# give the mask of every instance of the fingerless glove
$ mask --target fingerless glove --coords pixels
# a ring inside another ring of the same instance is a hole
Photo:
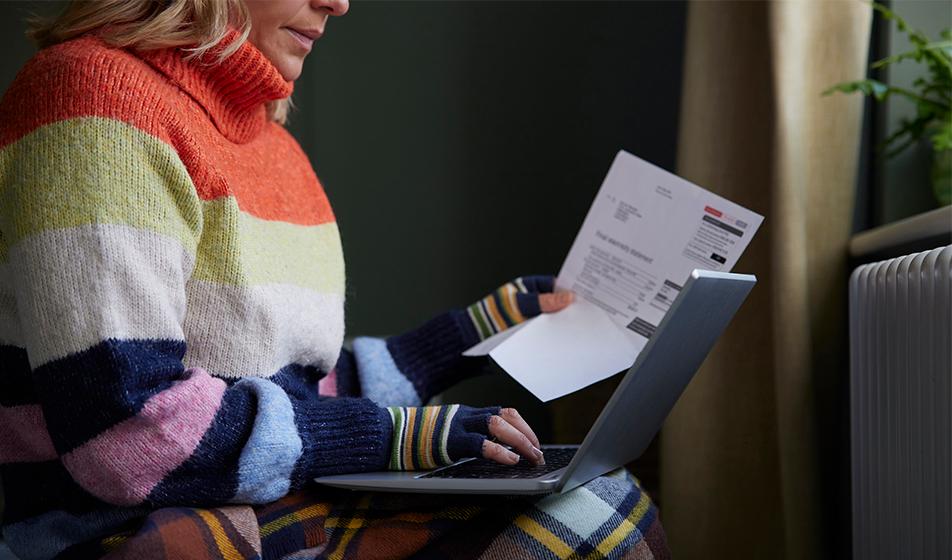
[[[392,420],[393,432],[388,469],[401,471],[430,469],[451,464],[461,458],[482,456],[483,441],[487,440],[490,416],[499,414],[500,407],[473,408],[463,405],[451,405],[414,407],[391,407],[387,409]]]
[[[539,294],[553,292],[555,279],[551,274],[521,277],[507,283],[482,299],[467,308],[467,313],[481,341],[540,314]]]

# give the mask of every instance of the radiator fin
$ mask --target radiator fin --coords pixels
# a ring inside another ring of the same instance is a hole
[[[952,559],[952,373],[952,245],[858,267],[852,273],[849,286],[851,375],[850,379],[853,546],[855,559]]]

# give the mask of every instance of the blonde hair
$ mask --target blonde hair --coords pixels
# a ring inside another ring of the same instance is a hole
[[[235,53],[247,39],[252,26],[243,0],[70,0],[62,13],[50,18],[32,18],[29,22],[28,36],[42,49],[95,31],[105,42],[118,47],[132,47],[145,50],[179,47],[188,52],[186,59],[198,58],[220,45],[231,29],[238,29],[239,37],[218,52],[218,62]],[[271,101],[268,105],[269,118],[282,124],[286,122],[290,104],[288,99]]]

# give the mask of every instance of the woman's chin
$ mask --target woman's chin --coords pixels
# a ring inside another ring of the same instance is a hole
[[[284,79],[289,82],[292,82],[299,78],[302,72],[303,66],[303,58],[293,56],[289,56],[275,65],[277,69]]]

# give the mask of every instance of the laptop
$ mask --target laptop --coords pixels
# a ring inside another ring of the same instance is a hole
[[[451,465],[428,471],[387,471],[318,477],[314,481],[325,485],[356,490],[464,494],[537,494],[566,492],[626,464],[640,456],[660,429],[664,420],[691,379],[756,282],[753,275],[694,270],[658,327],[632,367],[628,370],[581,445],[543,445],[546,464],[537,466],[523,459],[516,465],[504,465],[480,458],[464,459]]]

